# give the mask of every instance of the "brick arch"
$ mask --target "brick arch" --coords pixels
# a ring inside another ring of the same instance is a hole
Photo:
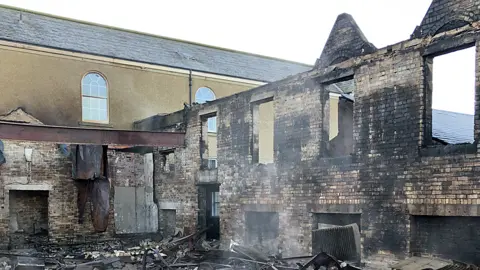
[[[343,49],[341,50],[336,51],[331,55],[330,59],[332,59],[329,64],[329,66],[332,65],[340,63],[354,57],[355,55],[352,50]]]
[[[447,14],[441,19],[432,26],[428,34],[428,35],[433,36],[446,31],[450,30],[467,25],[468,24],[470,24],[475,21],[472,17],[465,13],[457,13],[455,14]]]

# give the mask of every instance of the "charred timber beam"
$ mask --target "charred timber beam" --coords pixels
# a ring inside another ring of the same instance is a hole
[[[75,144],[112,145],[147,146],[178,147],[184,146],[185,134],[177,132],[153,132],[141,131],[119,130],[112,130],[89,128],[68,127],[35,125],[5,122],[0,122],[0,139],[12,140],[46,142],[59,143]]]

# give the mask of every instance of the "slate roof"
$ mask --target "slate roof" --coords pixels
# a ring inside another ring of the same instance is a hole
[[[474,142],[474,115],[470,115],[466,114],[447,111],[433,109],[432,112],[432,127],[433,137],[449,144],[470,143]]]
[[[152,64],[174,67],[266,82],[275,81],[312,69],[312,66],[289,61],[225,49],[162,37],[87,23],[70,20],[4,6],[0,6],[0,39],[60,49]]]

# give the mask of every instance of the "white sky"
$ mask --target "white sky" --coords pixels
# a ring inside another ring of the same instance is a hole
[[[109,25],[222,47],[276,57],[311,64],[318,58],[338,14],[345,12],[352,15],[370,42],[379,48],[408,39],[425,14],[432,0],[404,0],[400,1],[384,0],[253,0],[234,1],[222,0],[172,0],[168,1],[148,0],[125,1],[101,0],[76,0],[0,0],[0,3],[77,19]],[[447,97],[434,99],[434,108],[473,113],[473,105],[471,110],[462,104],[452,103]],[[452,92],[458,90],[442,88],[441,94]],[[434,81],[435,85],[447,85],[446,83]],[[434,78],[449,78],[446,76],[438,76],[434,73]],[[459,84],[452,84],[448,87],[455,87]]]

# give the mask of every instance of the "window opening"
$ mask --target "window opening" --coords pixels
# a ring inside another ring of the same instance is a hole
[[[431,110],[431,132],[432,144],[458,144],[473,143],[474,139],[475,92],[476,64],[476,50],[474,46],[469,48],[438,56],[426,60],[426,71],[431,74],[426,74],[427,88],[431,87],[431,105],[429,106]]]
[[[326,115],[328,115],[325,120],[328,121],[328,141],[327,152],[329,157],[336,157],[347,156],[353,153],[353,111],[355,84],[354,79],[353,79],[330,84],[325,86],[325,90],[328,94],[328,103]]]
[[[209,158],[208,161],[208,169],[216,169],[217,167],[217,159],[215,158]]]
[[[274,106],[273,97],[252,104],[252,114],[253,118],[252,129],[252,158],[254,163],[261,163],[265,164],[274,163]]]
[[[212,123],[211,119],[216,117],[216,113],[201,116],[201,143],[200,152],[202,160],[201,168],[206,169],[215,169],[217,166],[217,134],[210,132],[212,129],[216,130],[216,126],[212,127]],[[217,123],[214,120],[213,123]]]
[[[195,97],[196,104],[197,103],[202,104],[208,102],[208,101],[212,101],[216,99],[216,97],[214,93],[210,88],[206,87],[200,87],[197,91]],[[217,131],[216,121],[216,117],[212,117],[208,119],[208,132],[216,133]]]

